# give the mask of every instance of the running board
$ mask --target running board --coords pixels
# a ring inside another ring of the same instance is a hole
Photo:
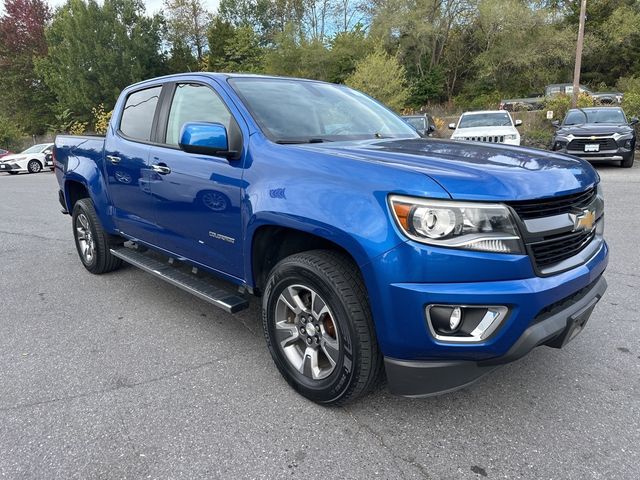
[[[173,264],[163,262],[147,254],[123,246],[110,249],[111,254],[134,266],[139,268],[212,304],[230,313],[235,313],[248,307],[249,303],[247,299],[241,295],[217,286],[206,278],[185,272]]]

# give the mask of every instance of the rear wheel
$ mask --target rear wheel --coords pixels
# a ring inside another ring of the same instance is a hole
[[[27,166],[29,174],[30,173],[37,173],[41,171],[42,169],[42,164],[37,160],[30,160]]]
[[[95,211],[92,201],[88,197],[77,201],[73,208],[72,221],[73,228],[76,247],[80,258],[86,269],[95,274],[100,274],[109,272],[118,269],[122,264],[122,260],[110,254],[110,240],[109,236],[103,229]]]
[[[269,349],[278,369],[290,385],[302,395],[313,401],[324,404],[343,404],[364,394],[376,384],[382,370],[382,357],[378,347],[365,288],[355,265],[344,255],[330,251],[317,250],[290,256],[278,263],[269,275],[263,298],[263,327]]]
[[[630,168],[633,166],[634,162],[634,158],[635,152],[631,152],[629,156],[625,158],[621,161],[621,167],[626,168]]]

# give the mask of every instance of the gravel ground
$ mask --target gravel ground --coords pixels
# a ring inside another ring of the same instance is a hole
[[[347,408],[322,408],[300,397],[287,386],[272,364],[258,321],[259,303],[234,317],[132,267],[101,277],[84,271],[74,249],[69,218],[59,213],[54,175],[47,173],[12,176],[0,174],[0,468],[0,478],[66,479],[181,478],[336,478],[345,479],[394,478],[458,479],[475,478],[636,479],[640,477],[640,334],[639,318],[640,258],[637,247],[640,228],[640,166],[629,170],[599,165],[607,201],[607,237],[613,251],[607,274],[609,289],[584,332],[562,351],[541,347],[522,360],[501,369],[469,388],[437,398],[413,400],[392,396],[383,388]]]

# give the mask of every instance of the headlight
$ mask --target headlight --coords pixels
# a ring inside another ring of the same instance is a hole
[[[521,241],[509,210],[505,205],[435,200],[393,195],[389,197],[390,206],[397,224],[404,234],[415,241],[436,246],[490,252],[524,254]]]
[[[513,134],[508,134],[510,135],[505,135],[505,139],[508,140],[517,140],[518,136],[519,135]]]
[[[28,157],[22,156],[24,157],[17,157],[10,159],[12,160],[7,160],[8,163],[8,161],[15,162],[24,160]]]

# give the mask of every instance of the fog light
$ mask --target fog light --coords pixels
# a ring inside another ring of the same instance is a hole
[[[485,340],[496,331],[506,317],[509,309],[505,306],[475,306],[453,305],[432,305],[427,305],[425,310],[428,327],[432,335],[439,341],[454,342],[479,342]]]
[[[449,319],[449,326],[451,331],[455,331],[460,325],[462,320],[462,312],[460,308],[461,307],[455,307],[452,312]]]

